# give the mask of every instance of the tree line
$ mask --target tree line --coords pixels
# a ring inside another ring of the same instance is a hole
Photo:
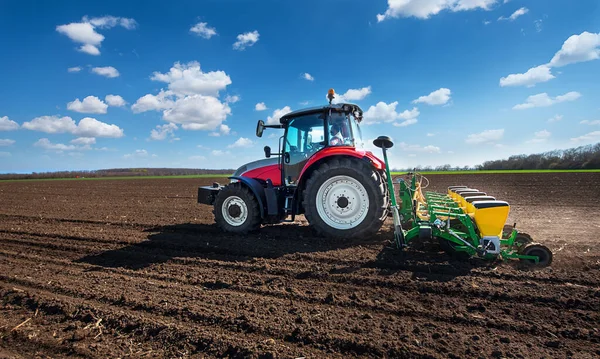
[[[64,178],[89,178],[129,176],[170,176],[193,175],[229,175],[235,171],[234,169],[223,169],[219,170],[205,169],[173,168],[117,168],[113,169],[108,169],[81,171],[66,171],[44,172],[33,172],[29,174],[18,174],[12,173],[4,174],[0,174],[0,180],[5,179],[41,179]]]

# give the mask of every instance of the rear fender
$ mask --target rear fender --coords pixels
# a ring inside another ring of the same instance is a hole
[[[299,176],[301,181],[306,173],[309,175],[315,164],[323,162],[334,156],[342,156],[365,160],[368,163],[375,168],[379,170],[385,169],[385,164],[371,152],[349,147],[342,146],[340,147],[329,147],[315,153],[306,163]]]

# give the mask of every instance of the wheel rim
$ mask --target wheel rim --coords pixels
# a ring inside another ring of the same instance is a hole
[[[221,211],[226,222],[233,226],[239,226],[243,224],[246,220],[248,216],[248,209],[246,204],[240,197],[236,196],[230,196],[223,202]]]
[[[335,229],[349,229],[354,228],[361,224],[367,215],[369,207],[369,199],[368,194],[365,188],[359,181],[352,177],[346,176],[334,176],[323,183],[318,190],[316,200],[316,205],[319,216],[326,224]]]

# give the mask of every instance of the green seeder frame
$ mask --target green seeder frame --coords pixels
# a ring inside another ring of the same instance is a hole
[[[402,229],[402,236],[395,236],[395,241],[398,248],[403,248],[416,238],[439,238],[447,241],[454,251],[466,253],[470,256],[475,256],[487,259],[495,259],[499,256],[503,259],[513,259],[532,260],[536,265],[539,261],[538,256],[518,254],[522,244],[515,241],[519,232],[514,226],[510,233],[503,233],[500,243],[499,253],[489,253],[489,244],[484,243],[478,232],[474,220],[460,208],[458,204],[447,195],[433,192],[424,192],[425,202],[424,207],[428,210],[429,220],[421,220],[417,214],[418,201],[414,198],[417,190],[417,176],[413,173],[409,184],[400,178],[399,198],[400,202],[398,208],[399,219],[403,228],[409,228],[408,230]],[[391,202],[394,206],[395,199]]]

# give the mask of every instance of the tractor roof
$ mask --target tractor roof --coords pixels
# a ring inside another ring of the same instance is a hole
[[[359,122],[362,118],[363,111],[358,105],[350,103],[339,103],[330,105],[313,107],[297,110],[286,114],[280,118],[280,123],[283,124],[287,123],[290,119],[301,116],[313,114],[317,113],[321,113],[330,109],[337,112],[353,112],[357,111],[360,113],[360,117]]]

